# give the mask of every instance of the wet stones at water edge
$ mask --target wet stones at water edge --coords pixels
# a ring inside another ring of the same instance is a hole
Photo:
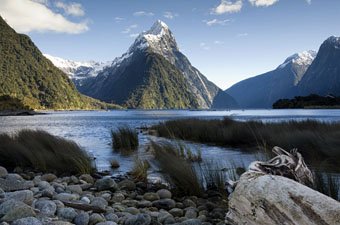
[[[0,187],[0,225],[10,224],[19,225],[27,224],[40,225],[44,224],[59,225],[75,224],[80,225],[127,225],[138,224],[142,225],[163,224],[201,224],[205,225],[214,224],[224,224],[224,216],[227,211],[225,201],[221,198],[219,203],[212,203],[217,199],[201,198],[195,196],[175,198],[171,192],[162,185],[142,183],[125,178],[102,177],[97,179],[87,173],[80,176],[58,177],[53,174],[43,174],[39,173],[28,176],[22,171],[18,174],[10,174],[5,168],[0,167],[1,178]]]

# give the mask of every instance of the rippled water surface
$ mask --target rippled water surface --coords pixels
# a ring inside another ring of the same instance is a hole
[[[114,158],[120,162],[121,166],[118,172],[126,172],[131,168],[134,156],[122,156],[112,151],[111,144],[110,130],[118,127],[122,125],[128,125],[135,128],[152,125],[162,121],[173,119],[193,117],[204,119],[221,119],[226,116],[229,116],[239,120],[251,120],[253,119],[265,121],[297,120],[312,119],[333,122],[340,122],[340,110],[242,110],[220,111],[198,111],[176,110],[127,110],[125,111],[82,111],[60,112],[50,112],[46,115],[6,117],[0,117],[0,132],[13,132],[24,128],[35,129],[43,129],[55,135],[61,136],[75,141],[85,149],[95,156],[98,169],[103,170],[109,169],[109,161]],[[224,148],[203,145],[191,144],[196,148],[200,148],[204,159],[208,159],[224,161],[231,160],[235,163],[247,165],[258,156],[251,154],[242,153],[236,149]],[[140,133],[139,136],[141,146],[138,152],[139,156],[144,157],[148,156],[144,147],[152,137]]]

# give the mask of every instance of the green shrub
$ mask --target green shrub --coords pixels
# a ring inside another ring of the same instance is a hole
[[[125,127],[120,127],[115,131],[111,131],[113,149],[122,152],[127,152],[137,150],[139,145],[138,134],[135,130],[127,126],[123,126]]]
[[[58,174],[82,174],[94,172],[93,162],[87,153],[83,150],[74,142],[60,137],[54,136],[42,130],[22,130],[12,135],[4,134],[0,134],[0,165],[12,169],[18,166],[24,168],[28,168],[36,170],[40,172],[52,172]]]

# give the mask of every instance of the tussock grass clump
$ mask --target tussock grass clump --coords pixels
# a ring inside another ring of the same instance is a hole
[[[208,161],[192,161],[183,153],[183,149],[190,149],[182,143],[181,144],[168,142],[163,142],[152,142],[150,147],[152,151],[159,169],[167,183],[169,183],[173,190],[172,191],[177,197],[186,196],[201,196],[206,191],[212,190],[217,191],[224,197],[227,197],[226,184],[228,180],[238,180],[241,174],[246,171],[245,165],[237,166],[233,162],[225,164],[214,160]]]
[[[42,130],[22,130],[12,135],[4,134],[0,134],[0,165],[10,169],[12,169],[18,166],[24,168],[28,168],[40,171],[41,172],[52,172],[58,174],[86,174],[94,172],[92,161],[88,154],[83,150],[74,142],[60,137],[54,136]]]
[[[211,190],[215,190],[226,195],[226,187],[225,185],[228,178],[227,175],[226,171],[223,170],[221,165],[219,163],[212,161],[211,161],[204,164],[200,164],[198,168],[199,168],[199,170],[202,174],[202,178],[205,185],[205,189]]]
[[[134,164],[132,169],[130,172],[130,174],[135,180],[145,182],[147,181],[147,173],[150,166],[149,162],[146,160],[142,160],[138,158],[135,158],[134,160]]]
[[[190,196],[192,195],[197,196],[201,196],[203,192],[199,176],[195,170],[191,162],[184,158],[180,154],[181,150],[174,145],[165,142],[163,143],[159,143],[151,142],[151,147],[154,152],[155,159],[157,161],[166,181],[174,188],[173,191],[175,195],[180,196]]]
[[[118,151],[125,152],[137,150],[137,149],[139,145],[138,137],[138,133],[133,129],[127,126],[123,126],[125,127],[120,127],[115,131],[111,131],[113,149]]]
[[[163,149],[166,152],[176,156],[176,157],[180,158],[189,162],[201,162],[202,160],[202,153],[200,149],[198,149],[194,151],[187,145],[181,142],[168,142],[164,141],[159,143],[158,143]],[[157,158],[157,154],[160,152],[153,151],[153,153]],[[152,148],[155,145],[151,145],[151,149],[154,150],[156,149]]]
[[[114,159],[113,158],[110,162],[111,167],[112,169],[116,169],[120,167],[120,165],[118,161]]]
[[[303,155],[310,158],[317,156],[340,158],[340,152],[337,147],[340,146],[340,123],[329,123],[310,120],[300,121],[289,121],[273,123],[264,123],[260,121],[252,121],[242,122],[233,120],[229,118],[221,120],[211,120],[189,119],[166,121],[150,128],[156,130],[160,137],[175,138],[197,142],[221,146],[236,147],[241,147],[244,149],[254,149],[258,147],[263,147],[269,149],[275,146],[279,146],[285,149],[298,148]]]

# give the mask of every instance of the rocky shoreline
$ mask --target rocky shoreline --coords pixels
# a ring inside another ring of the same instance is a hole
[[[114,177],[84,174],[79,176],[72,176],[58,177],[53,174],[46,174],[30,172],[24,172],[8,173],[5,168],[0,167],[0,224],[5,225],[9,224],[18,225],[30,224],[35,225],[66,225],[70,224],[83,225],[113,225],[117,224],[128,225],[147,225],[170,224],[193,225],[225,224],[224,219],[227,209],[227,202],[217,191],[207,191],[202,198],[191,196],[177,198],[162,184],[156,184],[134,181],[128,177]]]

